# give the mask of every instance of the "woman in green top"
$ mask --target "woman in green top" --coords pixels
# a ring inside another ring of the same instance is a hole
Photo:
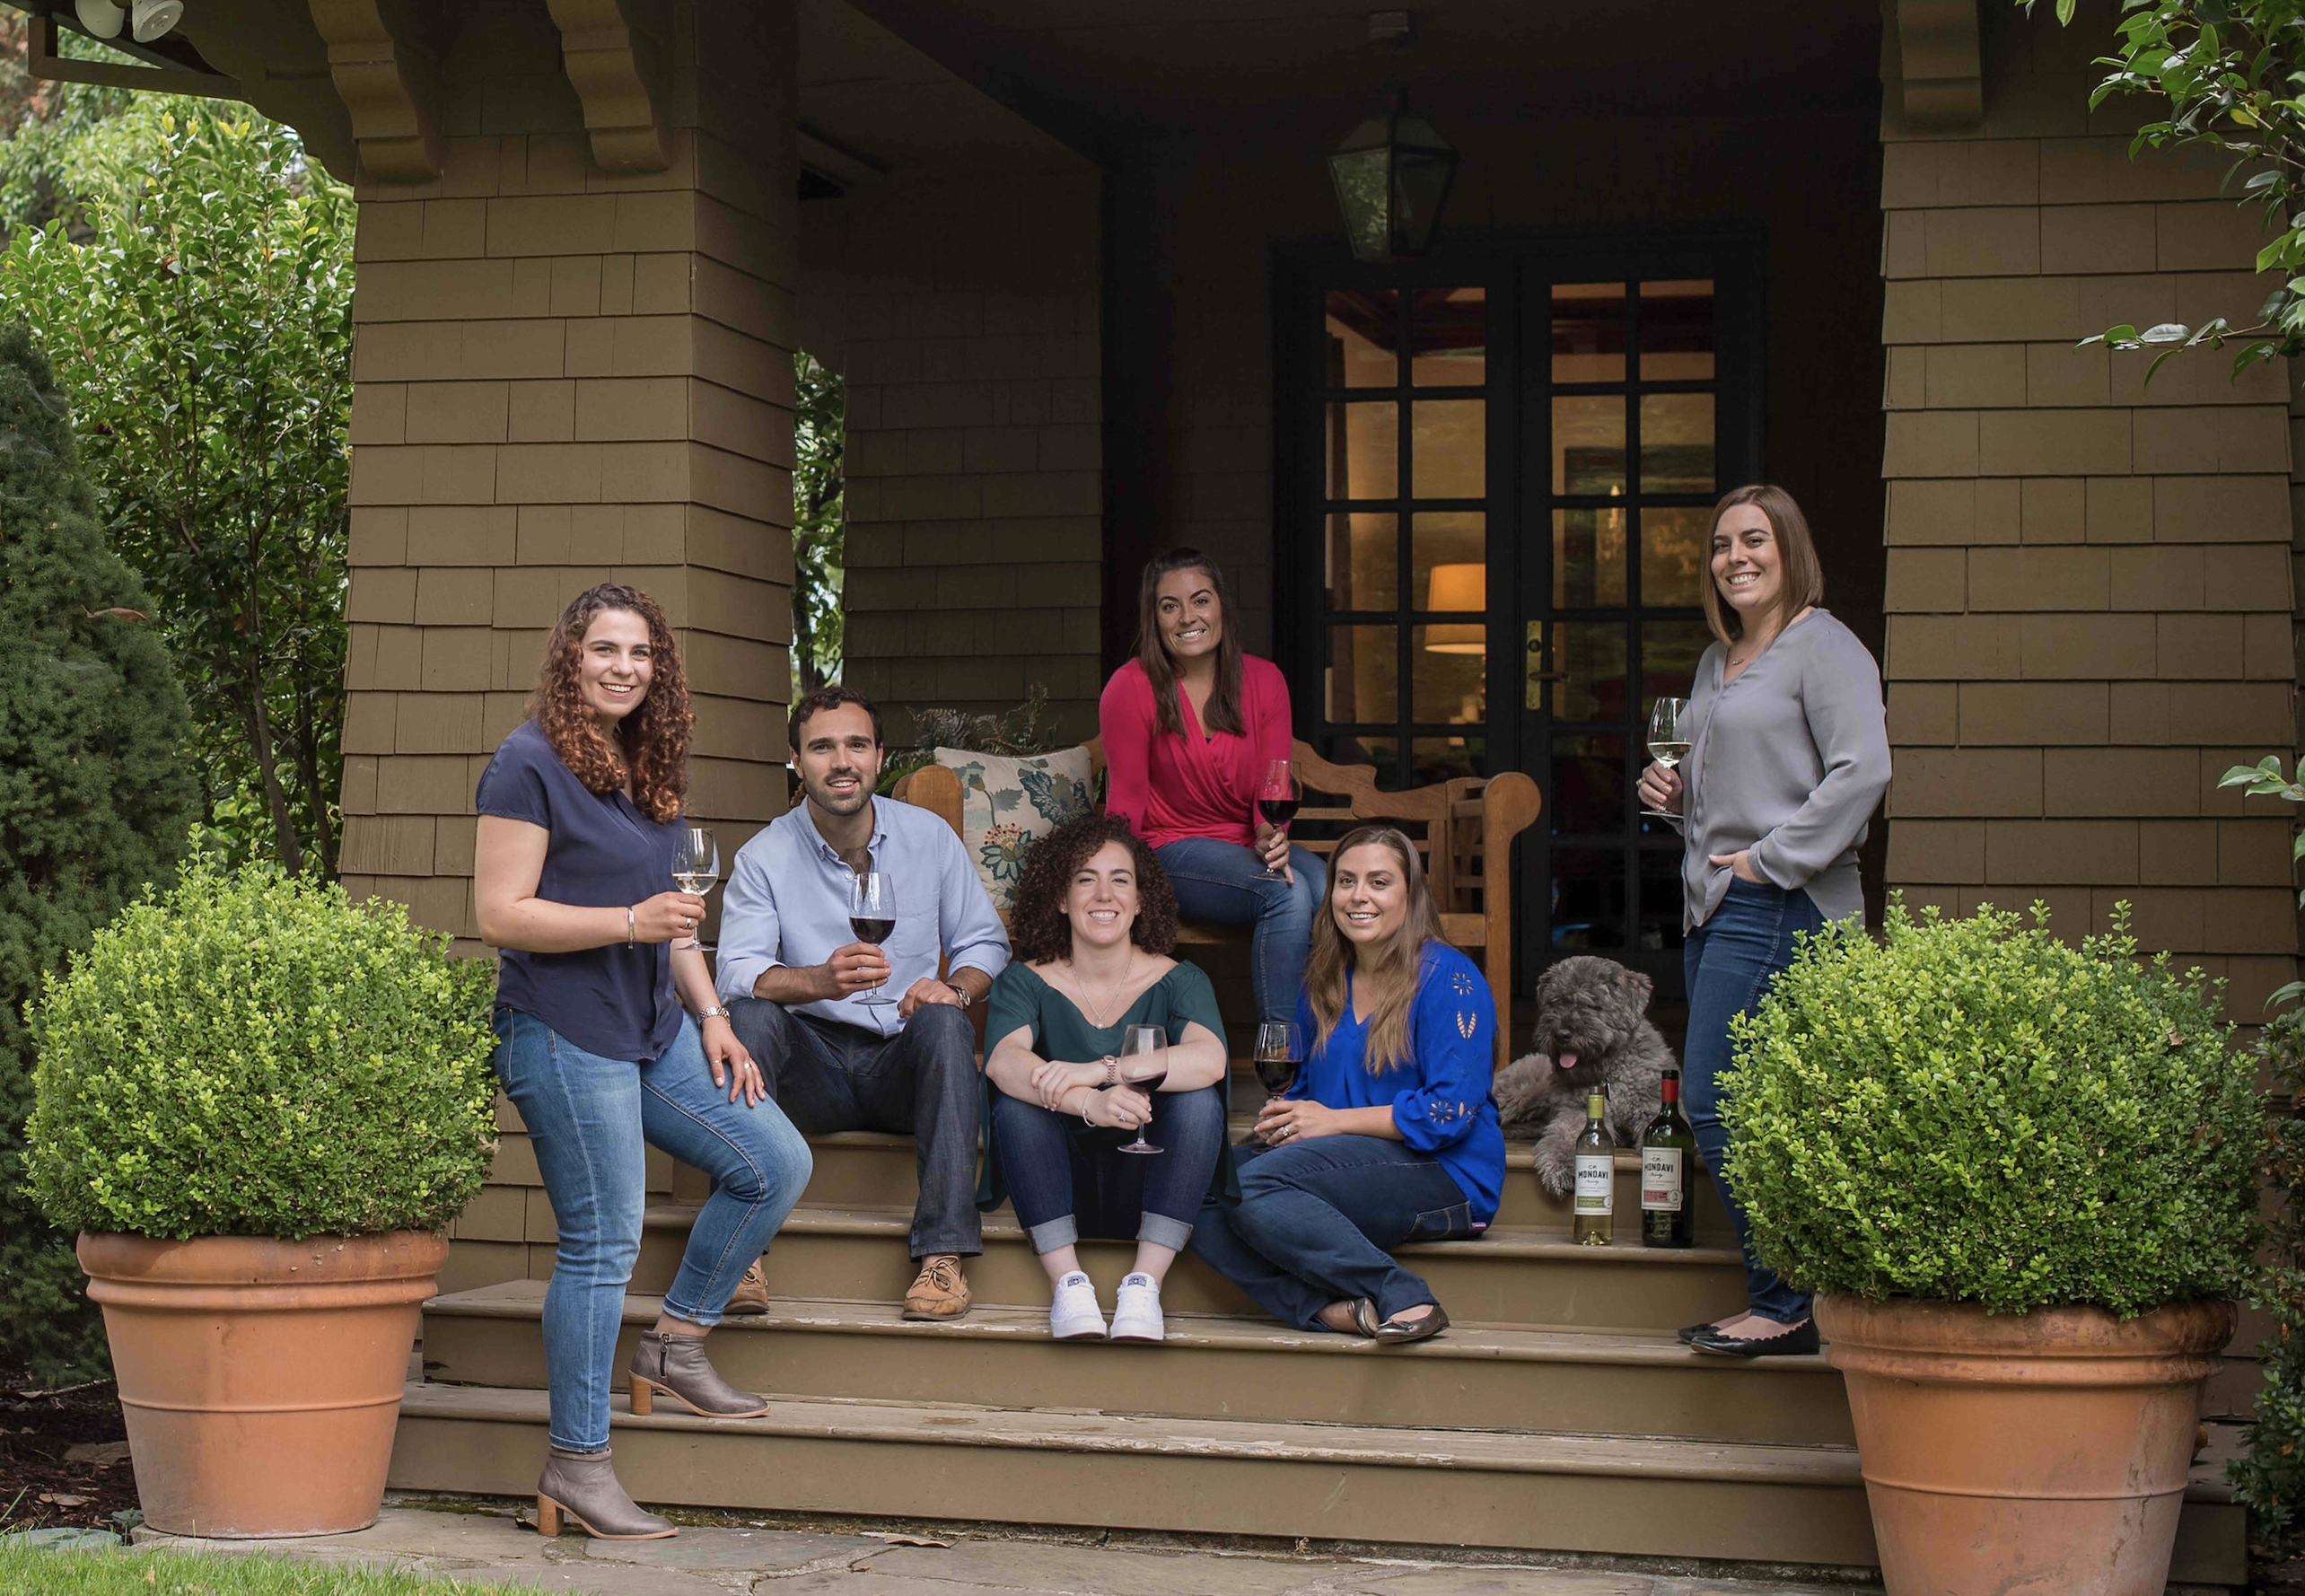
[[[1137,1241],[1135,1268],[1118,1287],[1110,1338],[1157,1342],[1164,1337],[1159,1290],[1204,1201],[1224,1189],[1227,1052],[1214,993],[1202,970],[1170,959],[1178,921],[1172,888],[1151,852],[1120,817],[1093,814],[1064,826],[1034,845],[1019,883],[1011,928],[1015,957],[995,981],[988,999],[986,1076],[991,1089],[983,1206],[996,1205],[1004,1185],[1052,1283],[1051,1334],[1058,1339],[1104,1338],[1108,1333],[1093,1285],[1079,1267],[1075,1243],[1082,1234]],[[1169,1037],[1166,1078],[1151,1092],[1121,1084],[1116,1055],[1129,1025],[1160,1025]],[[1133,1156],[1117,1150],[1143,1127],[1163,1151]]]

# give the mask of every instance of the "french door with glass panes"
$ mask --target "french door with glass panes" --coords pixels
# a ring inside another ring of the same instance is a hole
[[[1597,951],[1650,972],[1668,997],[1681,988],[1678,835],[1640,814],[1633,794],[1651,701],[1687,693],[1707,636],[1700,609],[1710,507],[1724,487],[1758,478],[1761,320],[1757,240],[1725,232],[1652,239],[1528,238],[1389,267],[1285,251],[1275,276],[1281,369],[1280,653],[1291,673],[1298,731],[1337,762],[1374,764],[1388,788],[1522,768],[1540,784],[1546,812],[1520,846],[1514,933],[1522,987],[1556,957]]]

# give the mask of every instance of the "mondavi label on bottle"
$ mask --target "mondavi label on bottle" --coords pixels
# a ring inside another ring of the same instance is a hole
[[[1575,1161],[1575,1188],[1574,1208],[1577,1215],[1607,1215],[1613,1213],[1614,1164],[1613,1153],[1579,1155]]]
[[[1683,1165],[1684,1154],[1679,1147],[1644,1146],[1643,1155],[1642,1207],[1649,1211],[1678,1211],[1682,1200]]]

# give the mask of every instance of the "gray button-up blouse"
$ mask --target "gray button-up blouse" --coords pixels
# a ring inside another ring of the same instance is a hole
[[[1725,649],[1716,641],[1700,658],[1690,712],[1696,727],[1691,751],[1683,763],[1684,929],[1704,925],[1725,897],[1731,874],[1708,859],[1746,849],[1756,874],[1785,890],[1804,890],[1827,919],[1854,918],[1864,912],[1855,854],[1892,775],[1879,666],[1862,644],[1827,611],[1818,608],[1785,628],[1733,681],[1722,686]]]

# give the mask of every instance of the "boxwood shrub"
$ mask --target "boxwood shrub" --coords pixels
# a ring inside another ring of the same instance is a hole
[[[444,939],[413,929],[399,904],[351,901],[344,889],[258,863],[232,873],[196,855],[171,892],[132,904],[46,986],[31,1016],[38,1055],[27,1155],[35,1195],[60,1226],[179,1239],[214,1234],[299,1237],[443,1227],[479,1189],[495,1145],[486,961],[450,960]]]
[[[2098,1305],[2126,1317],[2168,1302],[2233,1294],[2240,1286],[2255,1238],[2256,1166],[2264,1122],[2252,1060],[2230,1048],[2216,983],[2172,971],[2166,954],[2141,960],[2122,905],[2109,932],[2071,948],[2051,935],[2039,906],[2031,925],[1990,907],[1962,919],[1892,904],[1880,942],[1846,923],[1810,939],[1757,1009],[1737,1022],[1735,1066],[1725,1078],[1730,1179],[1747,1209],[1759,1258],[1806,1289],[1880,1299],[1897,1294],[1979,1303],[2000,1314],[2055,1305]]]

